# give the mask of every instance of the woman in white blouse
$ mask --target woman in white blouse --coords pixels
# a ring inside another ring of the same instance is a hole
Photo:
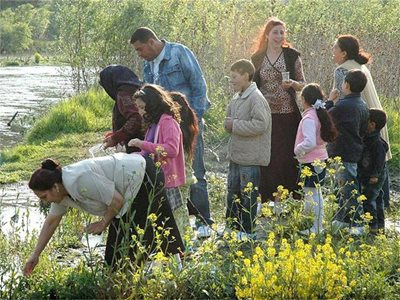
[[[42,162],[42,166],[33,173],[29,182],[29,186],[38,197],[43,201],[51,203],[50,210],[41,230],[36,247],[24,267],[24,275],[30,275],[37,264],[41,253],[59,225],[63,216],[71,206],[102,218],[98,221],[90,224],[86,227],[86,231],[91,234],[100,234],[109,226],[105,256],[105,261],[112,266],[121,256],[120,248],[121,241],[126,237],[132,243],[131,234],[138,235],[136,228],[146,229],[143,239],[149,253],[154,250],[153,235],[153,227],[147,222],[149,213],[154,213],[158,216],[156,229],[159,225],[170,230],[170,235],[163,240],[161,248],[165,253],[174,254],[184,250],[183,244],[169,205],[165,198],[162,181],[162,175],[156,169],[151,159],[147,159],[137,154],[118,153],[113,155],[84,160],[64,167],[62,167],[49,158]],[[133,245],[130,257],[135,260],[135,245]],[[124,223],[128,223],[129,232],[124,232]]]

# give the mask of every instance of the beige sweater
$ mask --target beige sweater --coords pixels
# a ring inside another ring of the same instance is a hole
[[[227,158],[233,162],[242,165],[253,165],[266,166],[270,163],[271,141],[271,112],[268,104],[261,92],[258,89],[254,82],[241,94],[235,94],[227,109],[227,117],[233,118],[233,126],[231,135],[228,146]]]
[[[348,60],[336,68],[335,73],[334,79],[334,83],[333,87],[340,89],[341,86],[344,80],[345,75],[347,72],[343,73],[338,71],[340,68],[344,69],[348,71],[352,69],[360,70],[364,72],[367,78],[367,84],[363,91],[362,90],[361,96],[367,104],[369,108],[375,108],[383,110],[382,106],[377,93],[375,87],[372,77],[369,70],[365,65],[361,65],[354,60]],[[386,155],[386,159],[388,160],[392,158],[391,150],[390,149],[389,136],[387,126],[381,129],[381,135],[384,140],[388,143],[389,147],[388,151]],[[338,72],[344,76],[337,76]],[[337,82],[338,79],[342,82]]]

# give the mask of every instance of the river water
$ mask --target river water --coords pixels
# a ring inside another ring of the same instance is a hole
[[[26,67],[0,67],[0,151],[10,147],[20,142],[23,136],[22,132],[28,124],[28,119],[43,112],[51,105],[72,95],[73,93],[72,85],[68,76],[70,71],[70,67],[42,66],[30,66]],[[43,215],[39,212],[37,204],[37,198],[27,187],[27,182],[0,186],[0,227],[3,232],[10,233],[14,231],[24,235],[33,230],[39,227],[43,220]],[[16,112],[18,112],[14,120],[8,125],[11,119]]]
[[[11,146],[19,142],[22,138],[21,130],[26,125],[24,120],[31,117],[50,105],[73,94],[72,84],[68,76],[70,71],[70,67],[42,66],[29,66],[25,67],[0,67],[0,150]],[[8,126],[11,119],[16,112],[18,112],[13,122]]]

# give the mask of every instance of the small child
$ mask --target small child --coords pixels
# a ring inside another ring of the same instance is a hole
[[[339,207],[332,225],[336,228],[350,227],[351,234],[355,235],[359,235],[363,233],[362,221],[363,207],[359,204],[357,200],[359,193],[359,186],[357,178],[357,164],[361,159],[363,151],[363,139],[367,131],[368,123],[369,109],[360,94],[366,86],[367,80],[365,75],[362,71],[353,69],[349,71],[345,77],[342,88],[345,97],[337,102],[329,111],[334,121],[339,133],[337,139],[333,142],[328,144],[327,149],[330,157],[341,157],[343,163],[344,169],[338,172],[336,176],[337,183],[340,188],[339,195]]]
[[[164,185],[168,201],[174,214],[177,223],[182,222],[179,218],[181,216],[175,216],[175,211],[183,205],[183,199],[179,187],[185,184],[185,164],[182,133],[179,125],[180,119],[179,108],[178,104],[173,101],[168,93],[160,87],[156,85],[146,84],[138,91],[133,95],[140,114],[149,125],[145,136],[145,140],[135,139],[129,140],[128,146],[137,147],[142,150],[141,155],[154,155],[156,161],[160,163],[161,168],[164,174]]]
[[[325,108],[323,100],[324,96],[321,88],[317,83],[312,83],[305,86],[302,91],[301,95],[304,111],[302,115],[302,119],[299,125],[296,137],[294,152],[302,168],[308,167],[313,174],[305,178],[303,190],[305,199],[304,210],[307,215],[314,211],[314,223],[311,228],[300,232],[301,234],[320,233],[323,229],[323,200],[320,186],[325,177],[326,169],[324,161],[329,157],[326,148],[326,142],[333,142],[337,135],[337,131],[329,114]],[[323,163],[313,163],[318,160]]]
[[[382,188],[387,175],[385,160],[387,152],[389,148],[387,143],[382,138],[380,135],[380,130],[385,126],[387,118],[385,112],[379,109],[369,109],[369,116],[367,134],[364,139],[364,149],[362,158],[358,165],[359,176],[362,192],[367,198],[363,203],[364,213],[370,213],[372,219],[369,223],[370,232],[373,233],[380,231],[384,232],[385,225],[383,193]]]
[[[239,230],[237,236],[238,240],[255,239],[255,221],[257,209],[257,199],[259,195],[258,189],[260,174],[260,166],[267,166],[270,160],[271,142],[271,114],[269,106],[263,95],[252,80],[255,72],[255,68],[249,60],[242,59],[231,65],[230,81],[233,88],[236,93],[233,97],[227,109],[227,116],[224,123],[225,130],[231,134],[229,141],[227,158],[229,159],[228,186],[227,205],[226,216],[229,228]]]

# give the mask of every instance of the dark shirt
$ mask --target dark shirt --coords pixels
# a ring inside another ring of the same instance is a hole
[[[384,169],[385,165],[386,157],[386,153],[388,150],[388,144],[381,138],[379,130],[378,130],[366,135],[364,139],[364,150],[360,161],[358,165],[359,175],[362,178],[368,179],[372,177],[380,177]]]
[[[332,157],[340,156],[343,162],[347,162],[356,163],[360,161],[363,151],[363,139],[367,132],[369,114],[369,110],[366,104],[361,97],[360,94],[353,93],[339,100],[329,111],[339,132],[337,139],[333,142],[328,144],[327,148],[329,156]]]

